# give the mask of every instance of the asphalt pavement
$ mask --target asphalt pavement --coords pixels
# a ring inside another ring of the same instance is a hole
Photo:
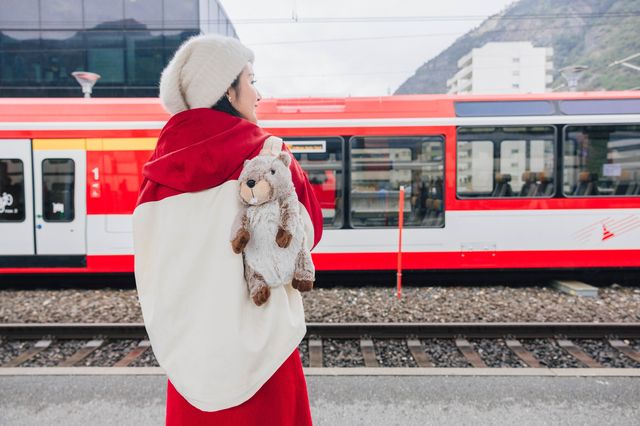
[[[313,420],[316,425],[519,425],[640,425],[640,377],[438,376],[313,376],[307,376]],[[167,378],[159,374],[135,376],[123,375],[42,375],[22,376],[0,375],[0,425],[137,425],[164,425],[164,402]]]

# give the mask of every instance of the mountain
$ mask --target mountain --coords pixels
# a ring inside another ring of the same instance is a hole
[[[553,47],[554,79],[551,87],[555,88],[566,83],[558,70],[569,65],[585,65],[590,68],[581,75],[579,86],[580,90],[622,90],[640,86],[640,72],[620,65],[608,67],[610,63],[640,52],[640,0],[521,0],[514,3],[498,14],[490,17],[477,27],[455,41],[452,45],[417,69],[414,75],[401,84],[394,94],[427,93],[447,93],[446,81],[456,73],[458,60],[472,49],[481,47],[488,42],[513,41],[530,41],[536,47]],[[640,65],[640,58],[636,58],[634,63]]]

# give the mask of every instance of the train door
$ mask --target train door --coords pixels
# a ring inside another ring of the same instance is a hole
[[[35,255],[33,209],[31,140],[1,140],[0,145],[0,255]]]
[[[86,255],[86,155],[84,138],[71,140],[33,140],[34,175],[36,255]]]

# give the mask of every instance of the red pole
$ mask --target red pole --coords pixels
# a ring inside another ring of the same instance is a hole
[[[397,262],[397,298],[400,299],[402,291],[402,230],[403,226],[404,194],[404,186],[400,186],[399,195],[399,219],[398,223],[399,225],[399,240]]]

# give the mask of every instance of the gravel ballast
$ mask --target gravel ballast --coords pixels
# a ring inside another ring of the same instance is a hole
[[[553,322],[640,322],[640,288],[615,286],[600,287],[598,299],[568,295],[548,287],[422,287],[404,288],[402,300],[396,299],[394,289],[376,287],[316,289],[303,294],[307,322]],[[5,290],[0,290],[0,323],[50,322],[85,322],[89,323],[110,322],[142,322],[142,316],[135,290],[106,289],[96,290]]]

